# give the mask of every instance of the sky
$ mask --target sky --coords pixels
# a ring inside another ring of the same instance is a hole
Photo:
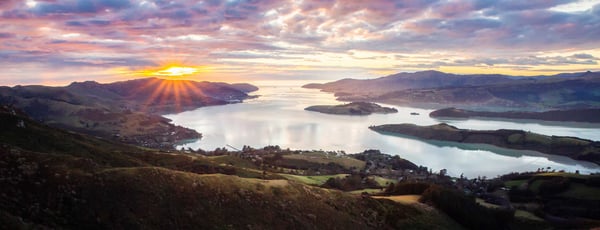
[[[600,71],[600,0],[569,1],[565,0],[462,0],[458,1],[416,0],[397,1],[385,0],[354,1],[346,0],[209,0],[205,1],[129,0],[0,0],[0,85],[33,84],[61,85],[74,81],[94,80],[104,82],[151,76],[213,81],[238,82],[261,80],[333,80],[343,78],[373,78],[395,73],[434,70],[453,73],[496,73],[516,75],[548,75],[563,72]]]

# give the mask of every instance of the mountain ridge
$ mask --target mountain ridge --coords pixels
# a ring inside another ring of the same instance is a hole
[[[0,87],[0,104],[10,105],[22,110],[36,120],[58,127],[117,140],[142,146],[171,149],[177,141],[200,138],[201,134],[194,130],[172,124],[170,120],[160,115],[185,111],[207,106],[235,103],[251,98],[247,93],[259,89],[249,84],[236,84],[201,82],[186,80],[168,80],[156,78],[142,78],[102,84],[94,81],[74,82],[66,86],[54,87],[34,85],[28,86]]]
[[[600,72],[566,73],[548,76],[514,76],[494,74],[474,74],[466,75],[452,74],[435,71],[424,71],[412,73],[400,73],[372,79],[346,79],[320,84],[307,84],[302,87],[317,89],[326,92],[334,93],[338,100],[345,101],[362,101],[377,102],[397,105],[433,108],[438,109],[442,107],[483,108],[491,110],[505,110],[509,108],[517,108],[521,110],[536,110],[586,108],[600,108]]]

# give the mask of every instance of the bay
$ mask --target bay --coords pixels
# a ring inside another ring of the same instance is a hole
[[[278,145],[285,149],[343,151],[347,153],[361,152],[367,149],[377,149],[385,153],[398,155],[419,165],[427,166],[435,172],[446,168],[449,174],[455,176],[462,174],[469,177],[484,176],[491,177],[511,172],[534,171],[540,167],[573,172],[578,169],[581,173],[600,172],[600,167],[593,163],[531,151],[511,150],[488,145],[465,144],[435,141],[425,141],[404,136],[383,135],[367,129],[372,125],[403,123],[414,123],[420,125],[430,125],[444,122],[461,128],[485,130],[506,129],[519,129],[548,135],[571,136],[600,141],[600,124],[574,123],[498,120],[439,120],[427,116],[433,110],[416,108],[385,105],[396,108],[400,112],[393,114],[375,114],[367,116],[350,116],[325,114],[303,110],[307,106],[327,104],[340,104],[333,95],[313,89],[305,89],[300,87],[304,82],[279,81],[281,82],[256,82],[260,89],[252,94],[260,96],[242,103],[199,108],[195,110],[165,116],[178,125],[194,129],[203,134],[202,139],[183,144],[177,147],[210,150],[222,147],[241,149],[245,144],[256,148],[271,145]],[[420,115],[410,115],[416,112]]]

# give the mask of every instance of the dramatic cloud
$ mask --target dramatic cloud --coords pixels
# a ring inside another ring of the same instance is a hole
[[[99,80],[133,77],[142,70],[168,65],[209,66],[210,71],[199,74],[195,78],[222,81],[265,78],[363,77],[369,77],[402,71],[414,71],[432,69],[454,72],[490,72],[535,75],[569,71],[600,70],[600,0],[557,1],[537,0],[524,1],[458,0],[396,1],[390,0],[355,1],[351,0],[215,0],[200,1],[135,0],[0,0],[0,67],[15,70],[1,72],[0,85],[40,81],[60,82],[77,72],[80,78],[103,77]]]

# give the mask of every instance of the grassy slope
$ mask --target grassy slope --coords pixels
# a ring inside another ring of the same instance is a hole
[[[220,160],[174,153],[164,153],[115,143],[83,135],[61,131],[39,124],[20,116],[14,116],[0,111],[2,118],[0,138],[0,228],[11,229],[36,227],[93,229],[126,228],[162,229],[168,228],[191,229],[201,228],[216,229],[357,229],[407,228],[418,229],[460,228],[454,222],[442,216],[432,216],[420,209],[384,200],[377,200],[337,191],[318,188],[286,180],[263,180],[213,173],[246,174],[245,169],[232,166],[222,166]],[[24,129],[16,125],[22,119],[25,124]]]
[[[342,178],[348,176],[348,174],[325,175],[313,176],[306,176],[287,174],[279,174],[289,180],[292,180],[301,183],[309,185],[314,185],[319,186],[324,184],[328,179],[333,178]]]
[[[600,200],[600,188],[586,185],[585,180],[594,176],[569,173],[558,173],[540,173],[536,174],[529,179],[513,180],[505,182],[505,185],[510,186],[514,185],[519,186],[531,180],[532,182],[528,184],[528,188],[535,193],[540,193],[540,186],[546,181],[554,178],[563,177],[569,178],[573,180],[580,180],[578,181],[571,181],[567,189],[555,195],[560,197],[571,198],[575,199],[588,200]]]
[[[283,157],[287,159],[291,159],[304,160],[310,162],[322,164],[326,164],[332,162],[336,164],[340,165],[347,169],[363,169],[366,163],[362,161],[346,156],[333,156],[326,153],[320,152],[304,152],[301,154],[296,154],[284,155]]]

